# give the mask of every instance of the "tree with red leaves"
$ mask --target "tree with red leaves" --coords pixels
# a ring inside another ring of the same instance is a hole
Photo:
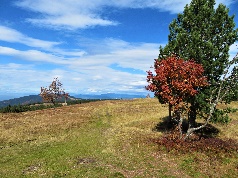
[[[62,86],[63,84],[57,79],[59,78],[54,78],[54,79],[51,84],[48,88],[44,87],[41,87],[41,91],[40,95],[44,101],[52,102],[55,105],[56,100],[60,98],[65,97],[65,102],[66,104],[66,99],[67,99],[69,94],[64,92],[63,88],[62,90]]]
[[[148,90],[154,92],[155,96],[158,98],[161,103],[165,104],[169,104],[169,116],[171,121],[171,115],[172,109],[176,114],[180,114],[181,110],[183,110],[189,102],[192,96],[193,97],[198,93],[200,88],[208,85],[207,79],[203,74],[204,70],[202,65],[196,63],[192,60],[184,60],[180,58],[175,55],[172,55],[162,60],[155,59],[154,65],[155,75],[150,71],[148,71],[147,80],[149,84],[146,88]],[[180,115],[177,115],[179,118],[176,118],[180,120]]]
[[[154,66],[155,71],[156,75],[155,75],[150,71],[148,71],[147,81],[149,84],[145,89],[155,92],[155,96],[157,96],[161,103],[167,103],[176,108],[179,108],[182,102],[188,102],[189,98],[197,94],[199,90],[199,87],[203,87],[208,85],[206,77],[202,76],[204,71],[202,65],[196,63],[192,60],[186,61],[173,55],[165,59],[161,60],[155,59]]]

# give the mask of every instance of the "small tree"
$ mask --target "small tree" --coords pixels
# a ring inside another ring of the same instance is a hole
[[[196,63],[192,60],[187,61],[177,57],[176,55],[173,55],[162,60],[155,59],[154,65],[155,75],[150,71],[148,71],[147,80],[150,84],[145,89],[155,92],[155,96],[159,99],[160,103],[164,103],[169,104],[169,117],[171,121],[172,113],[171,115],[172,109],[176,114],[176,118],[179,122],[181,127],[182,123],[181,113],[188,108],[188,104],[193,96],[194,96],[198,93],[200,88],[208,85],[206,77],[202,76],[204,71],[202,65]]]
[[[41,87],[41,91],[40,96],[42,97],[43,101],[51,102],[55,105],[56,100],[60,98],[65,96],[66,99],[68,97],[68,93],[65,93],[63,88],[62,90],[62,86],[63,84],[57,79],[59,78],[54,78],[54,79],[51,84],[48,88],[46,87]]]

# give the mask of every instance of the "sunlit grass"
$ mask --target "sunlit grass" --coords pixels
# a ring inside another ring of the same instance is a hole
[[[136,99],[134,100],[101,101],[58,108],[14,114],[10,113],[6,114],[0,114],[0,177],[94,177],[197,177],[212,177],[213,173],[217,177],[222,176],[237,177],[238,160],[234,158],[236,157],[215,159],[212,163],[206,155],[198,153],[181,155],[177,155],[169,153],[162,149],[158,149],[158,146],[150,141],[151,138],[159,138],[163,133],[154,130],[155,126],[165,118],[168,114],[168,110],[166,106],[162,106],[156,99]],[[232,114],[233,119],[231,123],[226,126],[214,125],[221,130],[220,137],[237,138],[237,125],[234,124],[238,121],[237,113]],[[219,169],[228,169],[231,173]]]

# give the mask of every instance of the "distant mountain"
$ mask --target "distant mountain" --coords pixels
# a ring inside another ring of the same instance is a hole
[[[145,98],[146,96],[147,95],[129,94],[122,94],[110,93],[106,93],[108,94],[92,95],[88,95],[84,94],[74,95],[76,98],[87,99],[126,99],[141,98]]]
[[[42,101],[42,100],[41,96],[37,95],[28,95],[30,96],[26,96],[12,99],[0,101],[0,107],[5,107],[9,105],[16,105],[20,104],[23,105],[37,103],[41,103]]]
[[[86,95],[82,94],[71,96],[67,99],[70,100],[74,100],[78,98],[79,99],[125,99],[140,98],[144,98],[147,96],[143,95],[142,95],[124,94],[106,93],[108,94],[92,95]],[[28,104],[41,103],[43,102],[41,97],[38,95],[28,95],[30,96],[26,96],[12,99],[0,101],[0,108],[3,107],[5,107],[9,105],[17,105],[19,104],[24,105]]]
[[[11,105],[11,106],[20,104],[22,105],[33,104],[38,103],[42,103],[43,101],[40,95],[28,95],[30,96],[26,96],[12,99],[1,101],[0,102],[0,108],[3,107],[7,107],[5,106]],[[69,96],[68,100],[76,100],[76,98],[72,96]],[[64,102],[64,98],[58,101]]]

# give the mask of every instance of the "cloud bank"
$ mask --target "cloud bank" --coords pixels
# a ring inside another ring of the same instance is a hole
[[[1,26],[0,28],[5,29],[5,34],[10,34],[15,35],[15,38],[0,37],[1,40],[12,43],[18,43],[33,47],[37,47],[39,48],[26,50],[20,49],[16,49],[12,47],[0,46],[0,54],[3,60],[6,59],[9,63],[0,65],[1,75],[1,85],[0,92],[6,92],[11,93],[16,91],[37,93],[41,86],[49,84],[54,77],[59,77],[70,93],[109,92],[129,92],[133,93],[138,92],[145,92],[144,87],[146,84],[146,72],[153,63],[153,59],[157,58],[159,46],[161,44],[149,43],[131,43],[119,39],[109,38],[100,41],[91,39],[90,42],[84,45],[84,50],[80,48],[74,49],[76,52],[69,50],[63,50],[58,47],[59,43],[35,39],[27,36],[13,29]],[[49,46],[48,50],[41,50],[45,46]],[[47,69],[48,66],[52,66],[51,68]],[[122,70],[129,68],[131,70]],[[17,81],[12,83],[8,81]]]

